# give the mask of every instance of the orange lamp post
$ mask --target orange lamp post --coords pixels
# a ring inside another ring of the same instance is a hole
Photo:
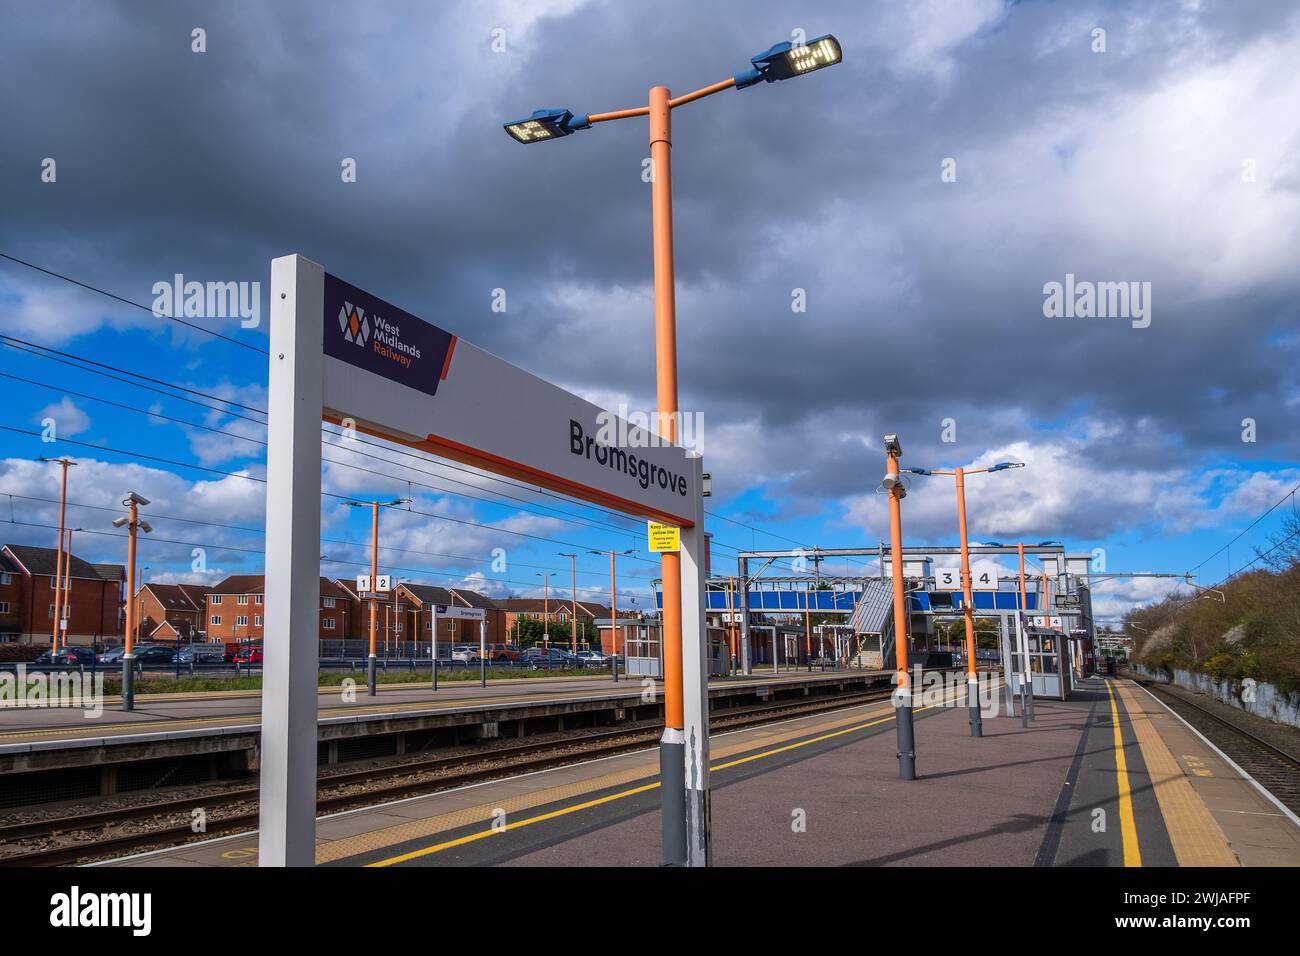
[[[64,595],[61,584],[64,576],[64,539],[67,487],[68,468],[77,464],[66,457],[57,459],[41,458],[45,462],[54,462],[61,465],[61,486],[59,511],[58,550],[56,561],[56,574],[52,581],[54,592],[54,617],[52,625],[52,651],[56,652],[60,649],[61,641],[60,629],[63,616],[63,603]],[[71,558],[71,547],[68,551],[69,565]]]
[[[751,58],[751,69],[674,99],[666,86],[651,87],[646,106],[581,116],[564,109],[538,110],[525,119],[504,124],[505,131],[518,143],[529,144],[561,138],[603,122],[645,116],[649,124],[657,394],[659,435],[671,443],[677,441],[678,397],[671,171],[671,110],[714,94],[787,79],[840,63],[842,56],[840,44],[829,34],[804,43],[782,42]],[[708,857],[706,853],[692,853],[688,848],[685,715],[683,679],[681,560],[678,552],[661,553],[663,678],[665,726],[661,744],[661,783],[662,863],[673,866]],[[707,836],[695,834],[696,842],[707,842]]]
[[[894,635],[896,665],[896,689],[895,696],[897,743],[900,777],[905,780],[915,780],[915,743],[913,719],[913,704],[908,667],[909,616],[904,588],[902,535],[901,528],[901,500],[907,495],[899,473],[898,460],[902,453],[900,444],[896,435],[891,434],[884,437],[887,456],[887,469],[883,484],[889,498],[890,548],[893,593]]]
[[[617,554],[630,555],[637,553],[637,549],[628,549],[621,552],[617,552],[613,550],[605,551],[592,550],[591,554],[608,554],[610,561],[611,630],[611,668],[613,679],[616,683],[618,679],[618,622],[616,602],[616,558]]]
[[[552,572],[538,572],[537,575],[543,577],[544,581],[544,590],[543,641],[544,649],[549,654],[549,578]]]
[[[378,583],[378,549],[379,509],[385,507],[393,507],[410,503],[410,498],[400,498],[385,502],[376,501],[366,502],[351,501],[344,503],[350,507],[369,507],[371,511],[371,559],[370,590],[373,595]],[[368,599],[369,607],[369,641],[367,674],[368,696],[377,696],[377,599],[372,596]],[[431,665],[436,677],[437,659],[436,650],[437,636],[435,628],[431,634]],[[385,643],[387,648],[387,627],[385,633]]]
[[[959,467],[952,471],[929,470],[917,468],[907,469],[909,473],[927,476],[952,476],[955,480],[957,502],[961,568],[961,582],[963,598],[963,614],[965,629],[965,649],[967,680],[967,697],[971,737],[982,737],[982,722],[976,664],[976,645],[973,610],[973,592],[970,569],[965,494],[965,477],[970,474],[989,473],[1024,467],[1023,462],[1002,462],[986,468],[966,469]]]
[[[137,536],[138,528],[150,533],[152,529],[148,522],[139,519],[138,508],[149,504],[149,500],[131,490],[123,501],[128,510],[127,515],[113,520],[114,527],[126,527],[128,532],[126,612],[124,622],[124,652],[122,658],[122,710],[131,712],[134,708],[133,684],[134,672],[133,636],[136,621],[137,607],[135,592],[135,567]]]

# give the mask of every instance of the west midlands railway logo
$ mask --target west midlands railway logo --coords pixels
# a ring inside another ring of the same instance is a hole
[[[369,319],[365,317],[364,310],[360,309],[345,301],[339,313],[339,319],[340,327],[345,338],[361,347],[365,347],[368,341],[371,329]]]

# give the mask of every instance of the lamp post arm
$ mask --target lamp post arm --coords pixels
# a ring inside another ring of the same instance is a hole
[[[730,78],[669,100],[668,104],[670,108],[675,108],[728,89],[734,88],[736,84],[734,76]],[[650,110],[648,105],[643,107],[593,114],[589,114],[586,118],[587,123],[593,124],[615,120],[649,115]]]
[[[734,87],[736,83],[734,76],[727,79],[669,100],[669,108],[674,108]]]

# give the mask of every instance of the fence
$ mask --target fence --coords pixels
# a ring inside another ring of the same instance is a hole
[[[1176,669],[1172,672],[1154,671],[1138,663],[1135,668],[1138,673],[1164,683],[1173,683],[1185,689],[1212,697],[1227,705],[1275,722],[1300,727],[1300,695],[1283,693],[1273,685],[1248,679],[1244,681],[1229,680],[1219,681],[1206,674]]]

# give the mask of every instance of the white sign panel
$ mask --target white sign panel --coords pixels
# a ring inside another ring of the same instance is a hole
[[[325,418],[447,457],[625,511],[689,527],[699,492],[687,452],[569,392],[520,369],[418,317],[326,273],[323,277],[323,402]]]
[[[934,577],[936,584],[936,589],[945,590],[961,590],[961,573],[959,567],[945,568],[940,568],[936,567],[934,573]]]
[[[1033,626],[1037,628],[1054,629],[1060,629],[1062,625],[1062,619],[1058,617],[1033,616],[1032,620]]]
[[[481,609],[441,605],[433,605],[433,612],[438,618],[443,619],[484,620],[486,616],[485,610]]]
[[[368,592],[372,590],[371,585],[371,579],[370,575],[358,575],[356,578],[356,587],[359,592]]]

